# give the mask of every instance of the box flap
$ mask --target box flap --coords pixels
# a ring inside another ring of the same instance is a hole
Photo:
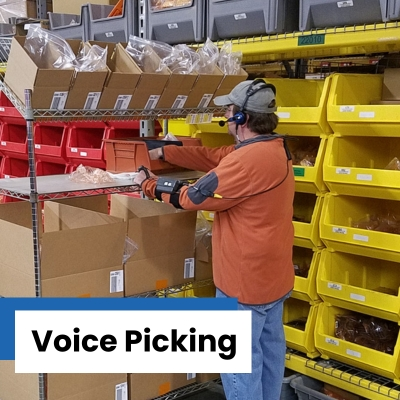
[[[224,75],[223,80],[222,78],[221,82],[214,95],[214,97],[224,95],[230,93],[231,90],[239,83],[247,79],[248,75],[248,74],[245,70],[241,68],[240,73],[241,74],[235,75]]]

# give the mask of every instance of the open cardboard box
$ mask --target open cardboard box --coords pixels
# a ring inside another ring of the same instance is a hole
[[[126,231],[126,223],[121,219],[98,212],[49,201],[44,203],[44,233],[40,229],[41,267],[41,283],[42,297],[123,297],[123,270],[122,266]],[[35,297],[35,278],[33,250],[33,236],[31,216],[31,205],[27,202],[13,202],[0,205],[0,241],[2,245],[0,249],[0,295],[6,297]]]
[[[125,288],[125,296],[129,296],[185,283],[194,280],[194,259],[196,212],[176,209],[168,204],[116,194],[111,196],[111,215],[121,218],[128,222],[128,235],[138,246],[136,253],[124,265]]]
[[[247,79],[248,75],[248,74],[245,70],[241,68],[239,74],[235,75],[229,75],[225,74],[222,79],[219,86],[218,87],[214,94],[213,99],[218,96],[229,94],[234,87],[241,82]],[[215,106],[213,102],[211,102],[210,106]]]

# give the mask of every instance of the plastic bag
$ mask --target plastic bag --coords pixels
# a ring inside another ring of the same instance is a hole
[[[400,162],[397,157],[394,157],[390,162],[384,169],[387,170],[396,170],[400,171]]]
[[[123,257],[123,264],[124,264],[135,254],[138,249],[138,247],[137,243],[127,236],[125,238],[124,252]]]
[[[239,75],[241,68],[242,56],[243,58],[242,52],[232,52],[232,43],[225,43],[221,48],[218,60],[218,65],[224,74],[233,75]]]
[[[217,46],[208,38],[205,43],[203,47],[202,47],[196,52],[199,56],[199,61],[196,66],[195,69],[198,73],[203,74],[213,74],[218,63],[219,55],[219,50]]]
[[[98,168],[86,167],[81,164],[77,167],[76,171],[72,172],[69,176],[69,179],[74,182],[83,182],[96,184],[101,183],[112,183],[116,181],[110,176],[108,172],[105,171]]]
[[[157,53],[161,57],[160,68],[168,67],[171,72],[181,74],[189,74],[193,72],[196,68],[200,60],[200,55],[192,49],[185,44],[178,44],[172,48],[172,50],[170,54],[164,57]],[[154,50],[157,51],[157,49]]]
[[[92,46],[87,43],[85,43],[76,58],[75,63],[75,70],[80,71],[92,72],[95,71],[101,71],[107,69],[107,47],[103,48],[97,45],[92,45]]]

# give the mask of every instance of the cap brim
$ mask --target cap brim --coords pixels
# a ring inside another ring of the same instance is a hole
[[[230,99],[228,95],[222,95],[224,96],[219,96],[215,97],[213,101],[216,106],[226,106],[232,104],[233,104],[231,99]]]

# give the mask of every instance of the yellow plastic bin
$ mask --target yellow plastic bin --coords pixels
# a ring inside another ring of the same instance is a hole
[[[398,215],[392,221],[397,218],[400,211],[399,203],[391,200],[376,199],[361,197],[338,195],[326,193],[322,209],[320,228],[320,234],[322,240],[328,248],[338,251],[396,262],[400,262],[400,234],[388,233],[375,230],[365,229],[369,226],[373,226],[374,222],[365,222],[376,216],[380,216],[384,214],[391,215]],[[363,228],[352,227],[356,223]]]
[[[296,246],[310,248],[319,248],[324,246],[320,238],[319,229],[319,224],[324,196],[319,194],[315,194],[296,192],[295,194],[293,207],[294,209],[293,223],[295,232],[294,245]]]
[[[292,156],[293,168],[296,185],[296,191],[310,193],[327,192],[327,187],[323,180],[323,171],[322,169],[328,135],[321,135],[320,137],[300,136],[296,137],[295,140],[288,140],[287,143]]]
[[[327,117],[329,123],[334,133],[352,136],[400,136],[400,131],[399,127],[400,119],[400,104],[393,105],[383,104],[376,104],[381,100],[382,93],[383,75],[353,74],[333,74],[332,83],[328,98]]]
[[[343,340],[335,337],[335,331],[336,315],[345,315],[350,313],[350,311],[339,307],[331,306],[323,301],[319,306],[315,333],[315,342],[316,348],[320,351],[323,358],[330,358],[375,374],[383,376],[398,381],[400,369],[399,360],[399,351],[400,345],[398,336],[393,355],[376,350],[348,341]]]
[[[273,84],[276,88],[277,114],[279,117],[279,124],[276,130],[278,133],[294,135],[315,136],[331,133],[332,131],[327,121],[327,100],[331,82],[331,78],[329,77],[324,80],[295,79],[277,78],[269,78],[264,81]]]
[[[283,321],[287,347],[305,353],[310,358],[318,357],[320,354],[315,346],[314,337],[314,331],[319,303],[311,306],[309,303],[290,297],[284,302]]]
[[[327,148],[323,164],[323,174],[324,180],[330,191],[340,194],[388,199],[400,200],[400,171],[388,168],[399,168],[400,162],[397,157],[400,159],[400,135],[397,137],[374,137],[338,136],[335,134],[329,137],[327,143]]]
[[[400,296],[399,292],[400,282],[399,265],[393,262],[380,260],[378,264],[377,259],[338,252],[332,252],[325,249],[321,251],[321,257],[317,275],[317,290],[320,297],[325,301],[333,305],[366,314],[400,323]]]
[[[313,251],[312,249],[295,246],[293,248],[293,262],[295,269],[295,274],[296,272],[294,289],[292,293],[292,297],[314,304],[321,300],[317,293],[316,284],[316,278],[320,260],[321,251]]]

